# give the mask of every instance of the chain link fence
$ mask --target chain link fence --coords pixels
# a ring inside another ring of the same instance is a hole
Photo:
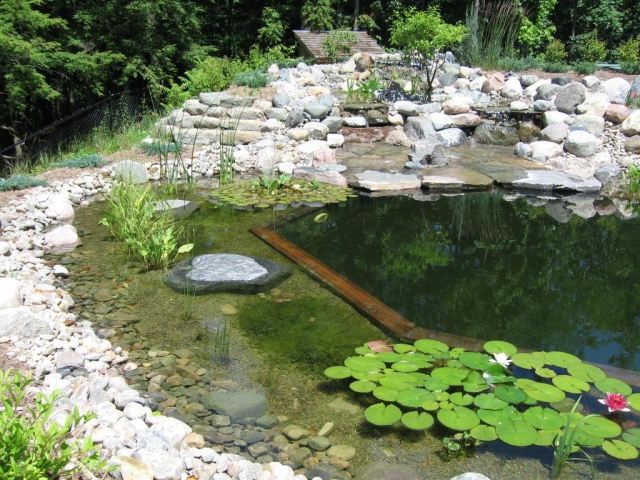
[[[34,158],[40,155],[61,151],[72,144],[87,138],[98,129],[103,129],[107,132],[112,133],[122,129],[130,124],[141,120],[144,114],[151,110],[151,104],[144,90],[127,91],[116,94],[111,94],[98,102],[82,109],[54,122],[47,126],[29,135],[20,142],[0,149],[0,170],[10,168],[12,164],[26,158]]]

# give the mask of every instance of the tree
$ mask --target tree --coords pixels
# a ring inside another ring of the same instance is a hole
[[[265,7],[262,12],[262,25],[258,31],[258,38],[261,44],[266,47],[271,47],[280,44],[285,34],[285,26],[279,11],[271,7]]]
[[[331,0],[320,0],[316,1],[308,0],[304,5],[302,9],[302,15],[304,23],[304,27],[312,31],[324,31],[331,30],[334,26],[334,20],[336,13]]]
[[[29,128],[36,124],[42,112],[48,110],[61,111],[60,104],[68,104],[81,99],[82,95],[100,94],[104,88],[103,73],[108,67],[123,58],[110,52],[92,52],[71,35],[66,20],[54,17],[40,10],[44,2],[40,0],[3,0],[0,4],[0,129],[10,134],[14,144],[20,142]],[[82,91],[77,91],[77,85],[82,85]],[[20,156],[20,149],[16,156]]]
[[[437,7],[430,7],[425,11],[419,11],[413,8],[408,9],[399,15],[392,24],[391,33],[391,43],[404,51],[405,55],[411,63],[416,63],[425,75],[427,99],[430,101],[433,88],[433,83],[439,69],[444,63],[443,51],[454,46],[462,41],[467,33],[466,27],[460,24],[448,24],[443,20]]]

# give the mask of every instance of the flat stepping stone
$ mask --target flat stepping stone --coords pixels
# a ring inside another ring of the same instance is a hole
[[[155,214],[161,214],[169,211],[175,219],[183,219],[188,217],[197,210],[199,209],[199,205],[197,203],[185,200],[177,199],[168,199],[156,202],[155,201],[154,208]]]
[[[165,283],[174,290],[183,293],[191,293],[196,294],[218,292],[255,293],[268,290],[290,275],[291,271],[288,267],[269,260],[234,254],[207,254],[197,256],[179,263],[164,276]]]
[[[597,192],[601,189],[601,184],[596,178],[591,178],[585,179],[573,176],[558,170],[526,170],[524,176],[505,184],[505,186],[532,190],[555,191]]]
[[[417,175],[413,175],[396,173],[389,173],[371,170],[367,170],[362,173],[356,175],[357,180],[354,185],[359,188],[370,191],[385,191],[404,190],[419,189],[421,186],[421,181]]]
[[[467,190],[488,189],[494,184],[493,179],[476,171],[462,167],[456,166],[449,166],[445,167],[440,167],[422,170],[422,186],[430,190]]]

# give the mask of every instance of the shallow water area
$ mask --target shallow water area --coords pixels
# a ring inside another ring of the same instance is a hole
[[[470,455],[443,460],[442,431],[411,433],[400,428],[376,429],[366,424],[361,413],[366,404],[337,382],[326,381],[322,369],[341,362],[358,345],[388,336],[311,277],[248,232],[251,227],[270,225],[417,323],[478,338],[502,338],[527,347],[562,349],[602,363],[638,368],[637,329],[632,323],[636,309],[633,240],[640,232],[637,221],[625,223],[611,216],[585,220],[573,216],[565,225],[554,221],[543,209],[519,200],[510,204],[491,194],[473,194],[426,203],[403,197],[380,199],[358,198],[322,209],[330,215],[326,223],[313,223],[314,215],[303,215],[283,227],[281,221],[303,210],[238,211],[215,206],[199,198],[201,209],[182,223],[195,247],[194,253],[232,253],[260,257],[292,266],[294,274],[271,291],[250,295],[220,293],[194,296],[173,292],[164,285],[161,272],[141,272],[107,236],[106,229],[98,225],[103,206],[99,204],[77,211],[76,222],[84,246],[55,260],[68,265],[71,275],[68,285],[81,316],[94,322],[101,334],[130,352],[138,367],[125,373],[131,384],[153,398],[161,412],[183,419],[204,435],[208,443],[221,450],[247,455],[247,445],[232,439],[248,432],[262,433],[269,446],[285,425],[298,424],[314,434],[328,421],[336,426],[328,436],[333,445],[348,444],[357,451],[347,470],[351,475],[360,466],[376,460],[409,465],[429,479],[446,479],[466,471],[479,471],[492,478],[546,478],[552,451],[541,447],[518,449],[496,442],[479,447]],[[274,429],[233,422],[227,426],[205,406],[207,394],[220,390],[264,392],[279,423]],[[638,464],[607,461],[599,465],[598,478],[639,478]],[[216,332],[223,325],[229,324],[229,363],[214,363]],[[288,461],[274,445],[266,454],[274,460]],[[584,478],[568,469],[566,478]],[[553,261],[545,260],[545,253],[554,252]],[[570,323],[561,329],[558,322],[564,318]],[[532,310],[537,314],[533,320],[525,315]]]

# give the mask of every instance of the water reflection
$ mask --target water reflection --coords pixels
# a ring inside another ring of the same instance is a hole
[[[497,193],[473,193],[422,203],[406,197],[362,198],[327,208],[330,220],[320,225],[313,223],[313,216],[301,218],[281,228],[283,234],[365,289],[369,291],[419,325],[467,336],[506,339],[524,347],[548,350],[557,349],[570,352],[592,361],[636,369],[640,369],[640,271],[635,267],[639,261],[640,220],[623,220],[626,211],[609,202],[576,196],[563,200],[510,197],[507,202]]]

